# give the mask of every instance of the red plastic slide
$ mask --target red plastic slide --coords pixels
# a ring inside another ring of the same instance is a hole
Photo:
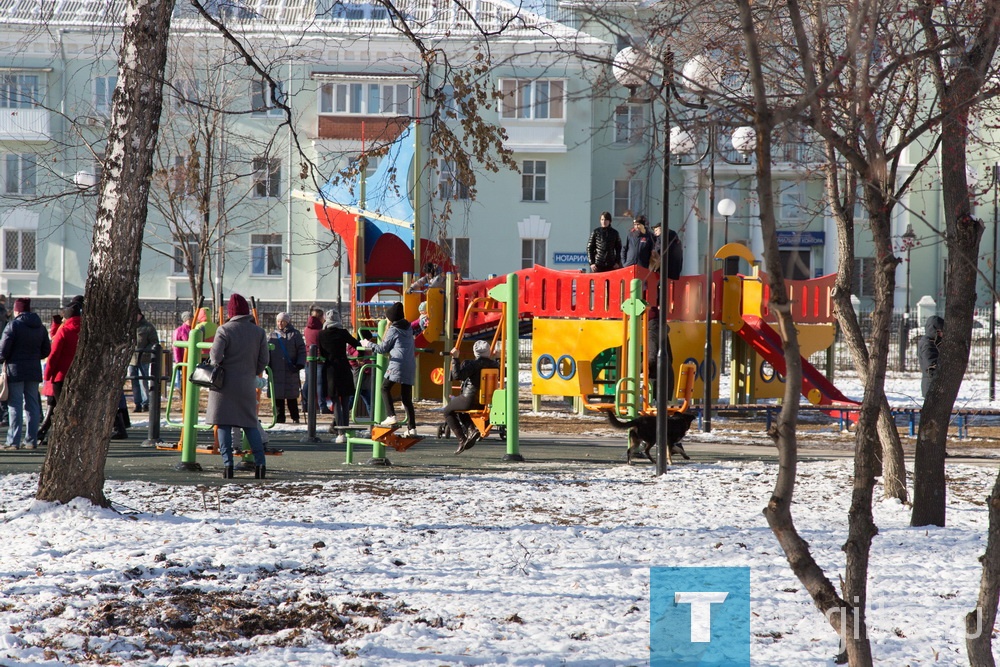
[[[836,407],[859,407],[859,403],[848,398],[838,389],[817,369],[804,358],[801,358],[803,373],[802,394],[808,398],[813,389],[817,390],[821,396],[818,405],[822,407],[831,406],[831,410],[822,410],[827,414],[835,418],[844,418],[856,423],[859,413],[855,410],[837,410]],[[751,345],[753,349],[771,364],[778,373],[784,375],[786,371],[782,342],[779,334],[760,317],[751,315],[743,315],[744,324],[736,334]]]

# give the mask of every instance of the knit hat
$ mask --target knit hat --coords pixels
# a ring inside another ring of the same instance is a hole
[[[386,317],[390,322],[394,322],[400,320],[404,317],[404,308],[402,302],[394,302],[386,311]]]
[[[490,345],[487,341],[483,340],[479,340],[474,343],[473,347],[473,351],[476,358],[481,358],[488,357],[490,353]]]
[[[426,313],[427,307],[427,301],[423,301],[419,304],[418,308],[418,312],[422,314]]]
[[[325,320],[324,324],[324,328],[341,327],[341,320],[339,312],[335,309],[331,309],[324,312],[324,316]]]
[[[180,318],[182,322],[190,322],[192,315],[190,311],[184,311],[183,313],[182,311]]]
[[[30,298],[23,297],[15,300],[13,307],[14,312],[25,313],[31,311],[31,303]]]
[[[249,315],[250,311],[249,304],[243,296],[237,293],[233,293],[229,300],[227,308],[227,317],[231,319],[232,318],[241,315]]]
[[[290,315],[286,312],[279,312],[276,317],[276,322],[286,321],[290,323]]]

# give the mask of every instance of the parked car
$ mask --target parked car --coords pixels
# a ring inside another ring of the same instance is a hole
[[[971,337],[972,341],[988,341],[990,334],[990,321],[988,316],[977,316],[973,318]],[[925,328],[924,323],[918,323],[914,321],[911,323],[908,336],[911,343],[915,343],[925,332]],[[1000,321],[998,321],[997,328],[997,333],[1000,337]]]

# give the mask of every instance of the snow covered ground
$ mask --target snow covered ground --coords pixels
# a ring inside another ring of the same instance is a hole
[[[651,466],[572,464],[489,474],[341,480],[322,484],[236,483],[217,489],[108,481],[115,512],[80,502],[59,506],[34,502],[36,475],[0,476],[0,665],[359,665],[381,667],[400,665],[649,665],[649,568],[653,566],[750,566],[753,665],[831,665],[837,639],[792,573],[761,513],[774,485],[773,463],[720,461],[676,464],[661,479],[651,476]],[[909,509],[894,501],[877,502],[869,619],[877,661],[889,665],[963,665],[965,660],[963,617],[975,604],[988,516],[983,503],[997,472],[991,468],[951,465],[948,528],[909,528]],[[817,560],[835,583],[842,572],[851,473],[849,460],[802,463],[793,515]],[[988,405],[978,379],[959,400]],[[913,394],[913,379],[890,389],[896,395]]]

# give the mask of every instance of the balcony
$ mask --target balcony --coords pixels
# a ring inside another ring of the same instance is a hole
[[[0,108],[0,140],[7,141],[47,141],[51,138],[50,129],[50,112],[43,109],[22,109]]]
[[[502,119],[501,123],[508,136],[506,147],[515,152],[555,153],[563,153],[567,152],[564,136],[565,120],[522,120]]]

